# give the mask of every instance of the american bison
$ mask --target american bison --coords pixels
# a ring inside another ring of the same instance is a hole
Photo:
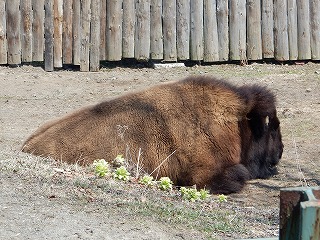
[[[182,80],[158,85],[145,90],[128,94],[84,108],[58,119],[45,124],[29,137],[23,146],[22,151],[42,156],[47,156],[70,163],[90,164],[96,159],[112,160],[119,154],[130,152],[132,164],[136,162],[139,148],[141,150],[140,163],[144,171],[158,177],[169,176],[177,186],[188,186],[195,185],[199,188],[209,189],[212,193],[228,193],[240,191],[248,179],[267,178],[277,173],[276,167],[281,157],[283,149],[280,130],[279,121],[276,114],[275,97],[267,88],[255,85],[237,87],[227,82],[209,77],[199,77],[193,76]]]

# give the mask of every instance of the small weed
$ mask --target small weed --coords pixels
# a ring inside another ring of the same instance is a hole
[[[206,200],[209,196],[210,198],[209,190],[203,189],[202,188],[199,192],[200,194],[200,199],[202,200]]]
[[[169,177],[161,177],[159,181],[159,186],[158,184],[159,189],[166,191],[168,191],[172,190],[173,184],[173,183]]]
[[[119,180],[128,181],[130,178],[130,174],[124,166],[120,166],[122,167],[117,168],[113,174],[113,176],[114,178]]]
[[[93,164],[95,174],[99,177],[103,177],[110,172],[109,164],[103,159],[99,159],[101,160],[95,160]]]
[[[112,161],[114,162],[112,162],[114,166],[119,166],[117,167],[122,166],[124,165],[126,160],[125,159],[121,153],[120,155],[116,155],[118,156]]]
[[[181,187],[180,191],[183,199],[188,200],[194,202],[200,200],[200,193],[196,190],[198,189],[192,188]]]
[[[227,196],[223,194],[220,195],[219,196],[218,194],[217,199],[219,203],[226,202],[227,202]]]
[[[144,175],[140,180],[139,182],[147,186],[151,186],[155,184],[155,181],[153,181],[153,177],[149,175]]]
[[[208,190],[202,189],[199,191],[196,190],[198,189],[192,188],[181,187],[180,190],[181,195],[183,199],[188,200],[192,202],[203,200],[206,200],[210,195]]]

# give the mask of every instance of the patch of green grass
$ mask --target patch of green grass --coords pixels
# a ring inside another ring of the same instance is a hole
[[[214,238],[213,233],[219,233],[220,235],[229,234],[242,233],[246,231],[244,223],[239,219],[231,219],[231,216],[237,216],[234,211],[225,209],[224,207],[214,209],[206,208],[207,204],[191,203],[185,204],[181,203],[155,200],[156,201],[148,201],[144,203],[132,202],[126,204],[127,210],[129,214],[141,215],[143,216],[156,218],[156,220],[171,224],[183,226],[194,230],[204,232],[208,235],[208,239]]]
[[[141,184],[130,182],[118,181],[112,178],[101,178],[94,174],[91,167],[84,168],[79,166],[49,161],[47,163],[45,159],[35,162],[35,158],[30,159],[26,158],[22,161],[11,161],[16,163],[9,167],[10,171],[19,165],[19,170],[18,175],[25,175],[34,181],[36,176],[44,186],[54,186],[54,190],[49,190],[48,195],[77,202],[77,204],[86,204],[90,202],[100,208],[108,208],[108,211],[116,211],[117,214],[122,214],[124,218],[127,216],[131,216],[140,221],[151,219],[158,221],[164,224],[172,225],[176,228],[186,229],[196,231],[206,235],[208,239],[214,239],[226,235],[239,234],[245,231],[245,226],[242,219],[237,217],[231,218],[238,215],[232,210],[230,210],[230,202],[225,202],[219,203],[216,199],[203,202],[198,202],[182,201],[179,191],[174,189],[170,191],[161,191],[156,187],[147,187]],[[0,164],[3,170],[5,164]],[[170,190],[170,184],[165,184]],[[109,206],[113,206],[112,210]]]
[[[90,186],[92,183],[88,178],[82,177],[78,177],[73,180],[73,184],[75,187],[79,187],[85,189],[90,188]]]

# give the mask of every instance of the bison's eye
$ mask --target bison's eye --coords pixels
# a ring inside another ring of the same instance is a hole
[[[273,117],[275,118],[270,119],[270,124],[269,124],[271,129],[276,130],[280,129],[279,128],[280,122],[278,118],[277,117]]]

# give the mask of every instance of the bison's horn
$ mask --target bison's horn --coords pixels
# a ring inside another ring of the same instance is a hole
[[[266,126],[269,126],[269,116],[266,116],[265,122]]]

